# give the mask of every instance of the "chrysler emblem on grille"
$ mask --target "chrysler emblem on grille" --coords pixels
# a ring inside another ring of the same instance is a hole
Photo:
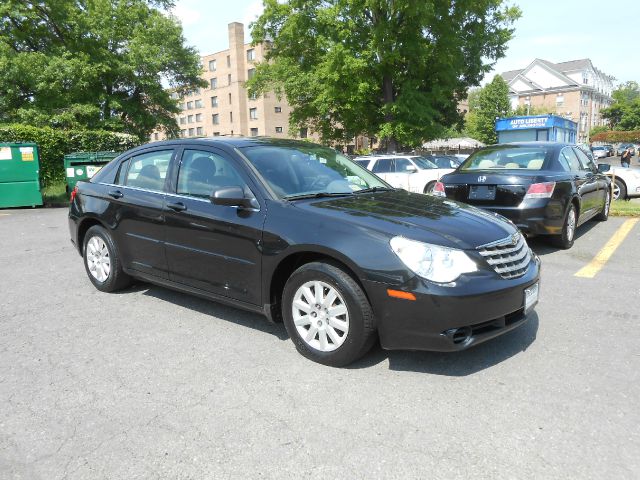
[[[482,183],[486,182],[487,178],[486,176],[479,176],[477,180],[478,182]]]
[[[513,246],[517,245],[518,242],[520,237],[520,233],[516,232],[518,233],[514,233],[511,237],[511,243]]]

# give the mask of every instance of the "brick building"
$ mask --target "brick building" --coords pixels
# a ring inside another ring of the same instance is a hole
[[[244,44],[244,25],[234,21],[228,25],[229,49],[201,57],[203,68],[202,78],[207,82],[208,86],[191,92],[183,98],[173,97],[178,100],[182,111],[175,117],[183,137],[230,135],[279,137],[284,138],[307,138],[307,129],[289,133],[289,115],[291,110],[285,98],[279,99],[273,92],[258,96],[249,96],[243,84],[254,74],[255,63],[263,59],[265,46]],[[151,136],[151,141],[164,139],[164,134],[155,131]]]
[[[585,59],[554,63],[540,59],[536,59],[524,69],[505,72],[501,75],[509,85],[511,102],[514,109],[519,106],[543,108],[551,113],[569,118],[578,124],[578,142],[587,142],[590,129],[598,125],[603,125],[607,123],[602,117],[600,111],[612,104],[613,77],[604,73],[595,67],[589,59]]]

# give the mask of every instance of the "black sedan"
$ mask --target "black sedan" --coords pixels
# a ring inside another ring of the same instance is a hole
[[[282,321],[298,350],[308,358],[333,366],[346,365],[366,353],[377,337],[386,349],[462,350],[515,328],[525,322],[538,299],[539,261],[515,226],[499,217],[460,203],[394,189],[373,174],[333,150],[308,143],[265,139],[217,139],[162,141],[131,150],[111,162],[88,182],[80,182],[72,193],[69,215],[71,239],[83,257],[88,278],[98,290],[109,292],[124,288],[133,277],[265,314],[271,321]]]
[[[603,221],[607,220],[611,198],[610,181],[581,149],[571,145],[549,142],[532,142],[495,145],[483,148],[472,155],[454,172],[444,176],[435,188],[435,194],[467,203],[500,214],[509,219],[528,235],[549,235],[555,244],[566,249],[573,246],[576,228],[592,218]]]

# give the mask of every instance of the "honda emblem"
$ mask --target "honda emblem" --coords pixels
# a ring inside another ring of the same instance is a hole
[[[479,176],[478,178],[478,182],[482,183],[486,182],[487,178],[486,176]]]

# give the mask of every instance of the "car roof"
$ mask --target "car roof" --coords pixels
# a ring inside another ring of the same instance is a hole
[[[265,137],[215,136],[217,137],[198,137],[173,139],[148,143],[143,146],[161,146],[165,145],[169,146],[182,145],[197,145],[226,146],[234,148],[239,148],[257,146],[305,147],[314,146],[324,146],[302,140],[280,139],[279,138]]]

